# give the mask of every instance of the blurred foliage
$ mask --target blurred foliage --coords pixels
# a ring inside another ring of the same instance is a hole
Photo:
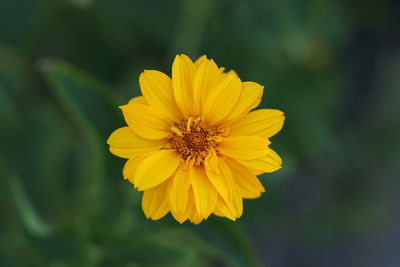
[[[398,266],[400,244],[398,194],[399,183],[400,131],[398,102],[400,98],[400,43],[398,14],[400,7],[397,1],[346,1],[284,0],[279,2],[256,0],[247,1],[207,0],[156,1],[100,0],[0,0],[0,199],[0,266],[343,266]],[[282,171],[261,178],[268,191],[261,199],[245,201],[245,214],[237,223],[213,217],[198,226],[177,223],[169,217],[155,222],[145,219],[140,207],[140,195],[122,176],[121,171],[124,161],[109,154],[104,141],[113,130],[124,124],[118,106],[139,95],[138,76],[143,69],[156,69],[169,73],[173,57],[178,53],[185,53],[194,58],[206,53],[219,64],[236,70],[242,79],[256,81],[266,86],[262,107],[285,110],[287,120],[283,131],[273,139],[273,147],[284,159]]]

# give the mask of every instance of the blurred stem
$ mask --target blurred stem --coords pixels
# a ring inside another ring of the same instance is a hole
[[[247,262],[248,266],[254,267],[258,267],[262,266],[258,257],[255,252],[254,248],[251,242],[245,233],[242,227],[237,223],[232,223],[225,220],[221,220],[220,223],[221,228],[222,228],[233,243],[242,253],[244,257]]]

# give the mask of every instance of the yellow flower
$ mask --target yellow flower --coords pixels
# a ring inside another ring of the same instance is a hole
[[[235,220],[241,216],[243,211],[242,199],[258,198],[265,190],[256,175],[273,172],[281,168],[281,159],[269,146],[269,138],[277,133],[283,127],[284,115],[280,110],[267,109],[250,111],[259,105],[264,87],[254,82],[242,82],[234,71],[224,72],[224,68],[218,68],[214,61],[203,56],[194,63],[185,55],[177,55],[172,66],[172,79],[164,73],[153,70],[146,70],[140,75],[139,80],[142,96],[134,98],[126,105],[120,107],[128,126],[120,128],[113,132],[108,140],[111,153],[117,156],[128,159],[122,173],[139,191],[143,191],[142,206],[146,217],[156,220],[164,217],[169,211],[175,219],[181,223],[187,220],[197,224],[213,214]]]

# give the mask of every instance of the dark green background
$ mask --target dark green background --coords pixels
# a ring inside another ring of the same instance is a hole
[[[399,196],[400,124],[400,43],[399,2],[394,0],[371,1],[295,0],[267,1],[190,0],[185,1],[79,0],[0,0],[0,266],[290,266],[400,266]],[[283,158],[283,170],[261,177],[268,192],[256,200],[246,200],[244,215],[236,223],[214,217],[196,227],[187,223],[180,225],[169,217],[155,222],[145,219],[140,207],[140,196],[121,175],[124,161],[109,154],[105,141],[111,132],[124,124],[118,106],[139,95],[138,76],[143,69],[158,69],[170,74],[172,60],[177,53],[185,53],[194,58],[206,54],[222,66],[235,70],[243,80],[256,81],[266,86],[262,107],[284,110],[287,117],[283,131],[272,139],[272,146]]]

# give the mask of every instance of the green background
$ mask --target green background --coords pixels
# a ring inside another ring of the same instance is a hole
[[[271,1],[189,0],[185,1],[77,0],[0,0],[0,266],[308,266],[400,266],[399,196],[400,122],[400,44],[399,1],[376,1],[291,0]],[[145,219],[140,207],[140,195],[121,175],[124,160],[111,155],[105,142],[111,132],[124,124],[118,106],[139,95],[138,76],[143,69],[157,69],[170,74],[173,57],[183,52],[194,58],[206,54],[220,65],[236,71],[243,80],[256,81],[266,86],[261,108],[275,108],[284,111],[287,117],[284,128],[272,141],[272,147],[283,157],[283,168],[278,172],[260,177],[268,192],[259,199],[245,201],[244,215],[236,222],[214,217],[197,226],[187,223],[180,225],[170,217],[155,222]]]

